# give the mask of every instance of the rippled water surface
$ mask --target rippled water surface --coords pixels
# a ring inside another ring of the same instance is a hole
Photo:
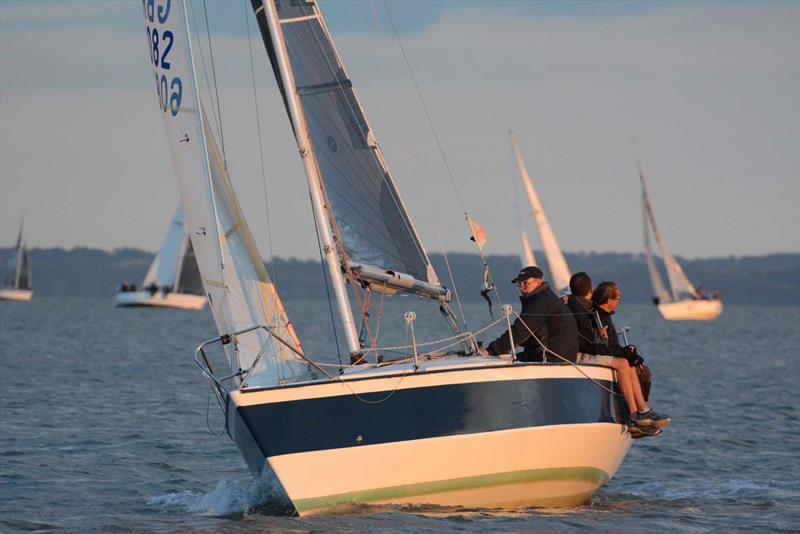
[[[571,529],[727,532],[732,530],[789,531],[800,526],[800,307],[727,307],[721,319],[710,323],[666,323],[651,306],[624,303],[615,321],[627,326],[654,373],[653,406],[672,415],[673,423],[661,436],[637,441],[614,479],[578,510],[497,512],[478,510],[362,507],[348,515],[296,518],[273,480],[252,480],[233,442],[208,431],[221,431],[219,412],[209,406],[208,390],[191,358],[196,344],[214,335],[209,312],[115,309],[109,300],[36,298],[28,304],[0,303],[0,531],[30,530],[163,531],[244,531],[307,532],[311,531],[506,532],[534,529],[547,532]],[[288,302],[287,306],[309,354],[322,354],[335,363],[327,302]],[[387,306],[387,315],[396,318],[418,301],[403,298]],[[476,304],[465,307],[475,326],[488,320],[485,306]],[[386,320],[384,341],[403,342],[404,330]],[[436,324],[421,313],[418,321],[421,338]]]

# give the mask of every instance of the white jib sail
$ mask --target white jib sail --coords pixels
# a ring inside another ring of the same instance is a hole
[[[167,287],[174,291],[178,274],[182,263],[182,259],[185,252],[187,236],[184,227],[184,216],[182,208],[179,204],[158,252],[147,273],[142,284],[143,289],[154,284],[161,288]]]
[[[517,144],[512,135],[511,140],[519,170],[537,226],[541,241],[543,250],[547,260],[554,290],[560,293],[568,288],[571,275],[569,269],[538,197],[526,168]]]
[[[203,284],[218,331],[222,335],[259,325],[266,325],[296,350],[302,352],[299,341],[264,266],[239,205],[202,110],[195,75],[185,2],[164,0],[160,2],[149,1],[143,4],[148,36],[148,49],[156,80],[158,98],[185,214],[186,228],[192,242]],[[309,370],[287,346],[274,337],[260,330],[236,337],[236,342],[225,345],[232,372],[250,369],[258,355],[263,354],[260,363],[252,372],[248,385],[271,385],[304,378]]]
[[[694,296],[696,292],[694,287],[689,280],[678,263],[672,255],[662,238],[659,230],[656,224],[651,202],[641,163],[637,155],[637,165],[643,193],[644,209],[653,231],[654,236],[661,251],[667,273],[671,291],[674,300],[679,300],[688,296]]]

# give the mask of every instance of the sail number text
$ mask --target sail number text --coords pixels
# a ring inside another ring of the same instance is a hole
[[[156,69],[154,73],[159,106],[163,112],[169,111],[173,116],[177,115],[180,109],[183,91],[183,84],[179,76],[170,77],[169,72],[171,65],[169,56],[173,46],[174,38],[173,32],[168,29],[159,30],[159,25],[165,25],[171,14],[172,0],[142,0],[145,18],[152,25],[146,25],[148,46],[150,61]]]

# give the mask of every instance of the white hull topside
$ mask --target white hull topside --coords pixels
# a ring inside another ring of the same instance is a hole
[[[720,300],[683,300],[675,302],[662,303],[657,306],[660,313],[667,320],[712,320],[717,318],[722,312],[723,307]]]
[[[121,307],[162,307],[192,310],[202,310],[206,303],[206,297],[203,295],[199,295],[179,293],[169,293],[165,296],[159,291],[153,294],[148,291],[136,291],[132,292],[118,292],[116,298],[116,306]]]
[[[0,300],[5,300],[26,302],[31,300],[33,294],[32,290],[19,289],[7,288],[0,288]]]
[[[607,395],[572,366],[504,363],[495,359],[465,360],[448,359],[450,366],[418,373],[396,366],[360,371],[339,381],[249,391],[233,390],[228,408],[228,431],[255,473],[260,462],[273,471],[301,516],[344,510],[353,504],[402,504],[514,509],[532,507],[573,507],[585,503],[600,486],[613,477],[631,445],[631,437],[615,415],[625,404]],[[346,423],[354,429],[351,441],[343,446],[314,447],[301,443],[297,452],[285,452],[275,438],[303,430],[289,426],[277,429],[268,415],[269,405],[283,413],[283,423],[313,426],[315,433],[326,433],[325,425],[339,425],[325,416],[317,420],[294,421],[291,409],[304,402],[325,410],[320,402],[340,409],[349,407]],[[582,371],[608,387],[613,383],[611,368],[580,365]],[[505,397],[470,395],[469,389],[494,384],[494,391],[513,391]],[[457,402],[460,418],[437,419],[442,406]],[[565,422],[532,422],[530,415],[548,411]],[[418,438],[420,424],[442,425],[441,433]],[[439,396],[440,407],[414,405],[414,397],[431,400]],[[564,394],[554,398],[547,388],[558,383]],[[481,425],[500,420],[506,417],[511,421],[491,429]],[[398,436],[406,432],[412,439],[381,439],[380,434]],[[388,417],[382,424],[366,414],[371,411]],[[395,405],[379,406],[389,395],[398,397]],[[577,412],[587,412],[590,418],[574,423]],[[587,386],[574,398],[568,393]],[[268,430],[253,425],[270,425]]]

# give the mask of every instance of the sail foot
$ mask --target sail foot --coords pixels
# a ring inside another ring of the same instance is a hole
[[[445,302],[449,302],[451,298],[451,291],[446,287],[421,281],[408,274],[395,271],[389,271],[370,265],[350,262],[350,271],[363,283],[370,285],[372,289],[389,293],[400,291]]]

